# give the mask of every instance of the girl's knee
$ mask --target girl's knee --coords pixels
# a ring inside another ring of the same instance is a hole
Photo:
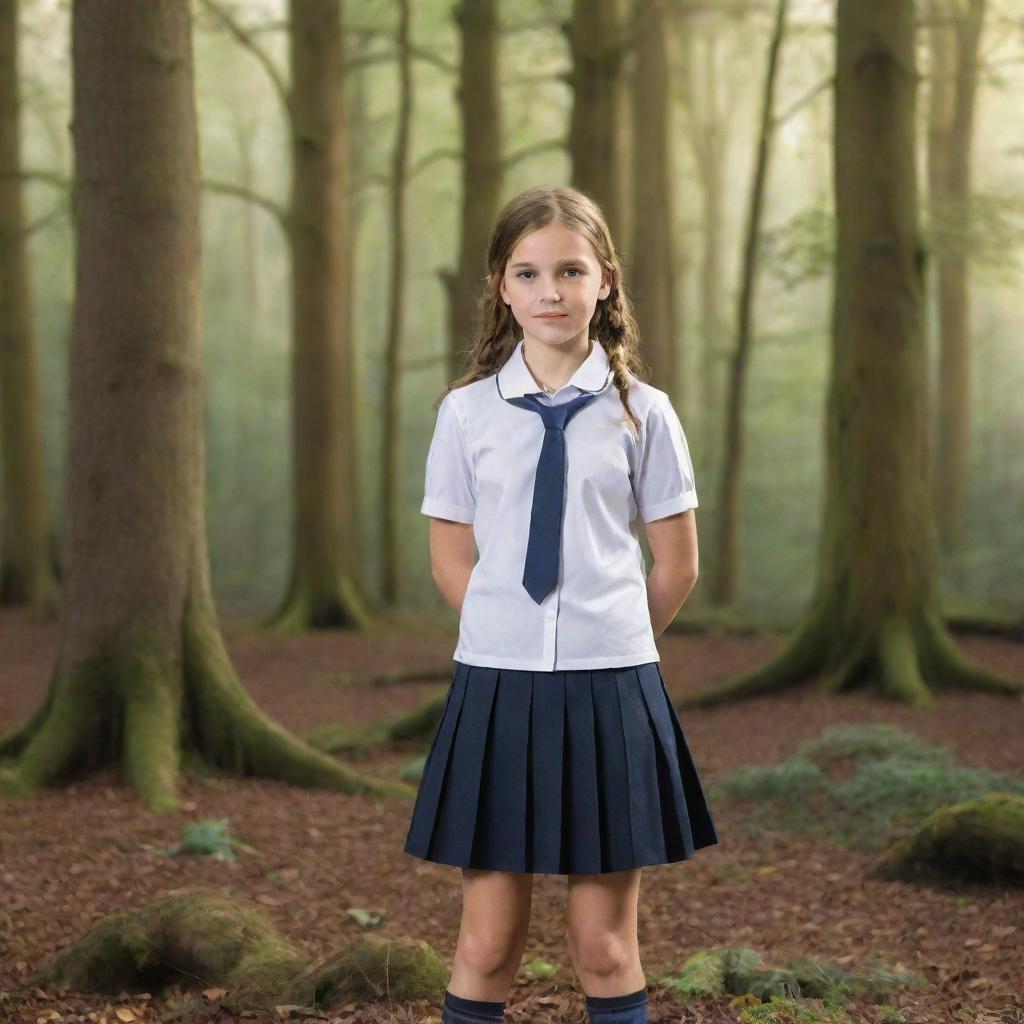
[[[465,930],[460,933],[456,952],[456,956],[476,973],[480,975],[499,975],[506,971],[520,953],[523,939],[515,929],[493,928]]]
[[[612,931],[588,930],[579,932],[567,927],[566,934],[567,950],[577,971],[599,976],[616,974],[629,965],[636,956],[634,944],[630,938]]]

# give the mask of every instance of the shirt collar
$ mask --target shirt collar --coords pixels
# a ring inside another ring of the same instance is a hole
[[[543,389],[538,386],[525,362],[522,352],[525,338],[520,338],[515,348],[497,374],[500,391],[504,398],[520,397],[524,395],[542,393]],[[596,339],[592,339],[591,351],[585,360],[577,369],[566,385],[574,385],[584,391],[597,391],[605,385],[608,377],[609,363],[603,346]]]

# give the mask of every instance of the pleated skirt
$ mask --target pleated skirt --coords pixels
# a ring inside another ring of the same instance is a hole
[[[527,671],[472,666],[457,662],[425,763],[404,848],[407,854],[429,861],[469,868],[553,874],[599,874],[690,859],[698,849],[718,843],[717,832],[681,725],[665,687],[658,662],[601,670]]]

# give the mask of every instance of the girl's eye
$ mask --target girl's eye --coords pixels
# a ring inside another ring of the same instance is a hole
[[[583,272],[577,268],[573,267],[568,267],[570,268],[566,268],[566,272],[572,272],[578,275]],[[531,274],[534,272],[532,271],[525,270],[518,273],[516,277],[522,277],[527,274]]]

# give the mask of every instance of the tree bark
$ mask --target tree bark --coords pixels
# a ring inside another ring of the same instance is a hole
[[[59,608],[60,592],[50,546],[50,519],[47,502],[38,373],[21,164],[18,19],[18,0],[0,0],[0,435],[2,539],[0,550],[0,605],[26,607],[39,617],[51,617]]]
[[[668,21],[662,0],[636,0],[632,22],[638,29],[632,96],[634,107],[633,234],[631,288],[638,321],[641,327],[644,360],[650,365],[654,380],[682,407],[680,364],[684,357],[678,340],[673,163],[670,127],[672,93],[667,42]]]
[[[930,36],[933,72],[930,78],[928,170],[930,218],[933,224],[941,224],[946,242],[935,254],[939,348],[933,486],[933,500],[940,541],[948,552],[960,550],[965,542],[970,446],[970,306],[968,238],[970,230],[970,177],[979,44],[985,13],[985,0],[969,0],[965,3],[930,0]]]
[[[827,403],[825,504],[816,587],[808,614],[783,650],[763,666],[696,696],[691,703],[705,704],[774,691],[816,675],[823,689],[839,692],[865,681],[884,697],[920,705],[934,704],[933,689],[958,686],[1020,695],[1024,685],[970,663],[955,650],[940,615],[936,591],[935,552],[937,542],[928,491],[926,354],[922,321],[924,252],[918,230],[914,132],[916,80],[913,5],[885,0],[842,0],[838,6],[836,44],[834,178],[837,231],[832,319],[832,370]]]
[[[349,288],[349,228],[342,20],[340,0],[290,0],[292,85],[289,98],[293,173],[288,221],[292,254],[293,413],[292,460],[294,507],[291,578],[281,606],[266,627],[288,633],[308,628],[363,627],[371,618],[358,573],[358,510],[354,482],[358,479],[353,401],[356,389],[347,308]]]
[[[500,95],[496,0],[462,0],[453,13],[461,38],[461,54],[457,95],[462,127],[462,191],[458,264],[449,295],[449,354],[447,372],[448,380],[462,376],[464,357],[474,342],[476,309],[487,273],[487,246],[491,229],[496,218],[503,190],[502,120]]]
[[[381,540],[382,594],[385,605],[394,605],[398,597],[398,571],[400,532],[402,466],[401,461],[401,405],[400,398],[403,376],[401,361],[401,343],[404,320],[405,286],[405,231],[404,227],[413,100],[410,46],[411,0],[398,0],[398,23],[397,36],[398,110],[390,186],[390,260],[389,303],[385,345],[385,362],[382,421],[383,471],[380,501],[384,526]]]
[[[568,33],[571,61],[570,82],[573,92],[569,139],[573,186],[587,193],[598,203],[605,215],[613,238],[619,242],[626,237],[623,230],[625,201],[620,135],[622,128],[622,65],[624,50],[619,38],[620,30],[616,0],[574,0]]]
[[[0,757],[16,758],[0,771],[0,790],[24,794],[109,762],[119,762],[124,777],[154,810],[175,808],[180,755],[185,746],[223,770],[350,792],[408,796],[408,786],[367,780],[295,738],[260,712],[233,671],[218,625],[210,583],[205,527],[204,384],[201,345],[200,171],[194,103],[189,8],[186,0],[139,4],[131,0],[77,0],[72,9],[73,125],[75,153],[76,281],[71,350],[65,530],[66,575],[57,656],[47,696],[28,719],[0,736]]]

